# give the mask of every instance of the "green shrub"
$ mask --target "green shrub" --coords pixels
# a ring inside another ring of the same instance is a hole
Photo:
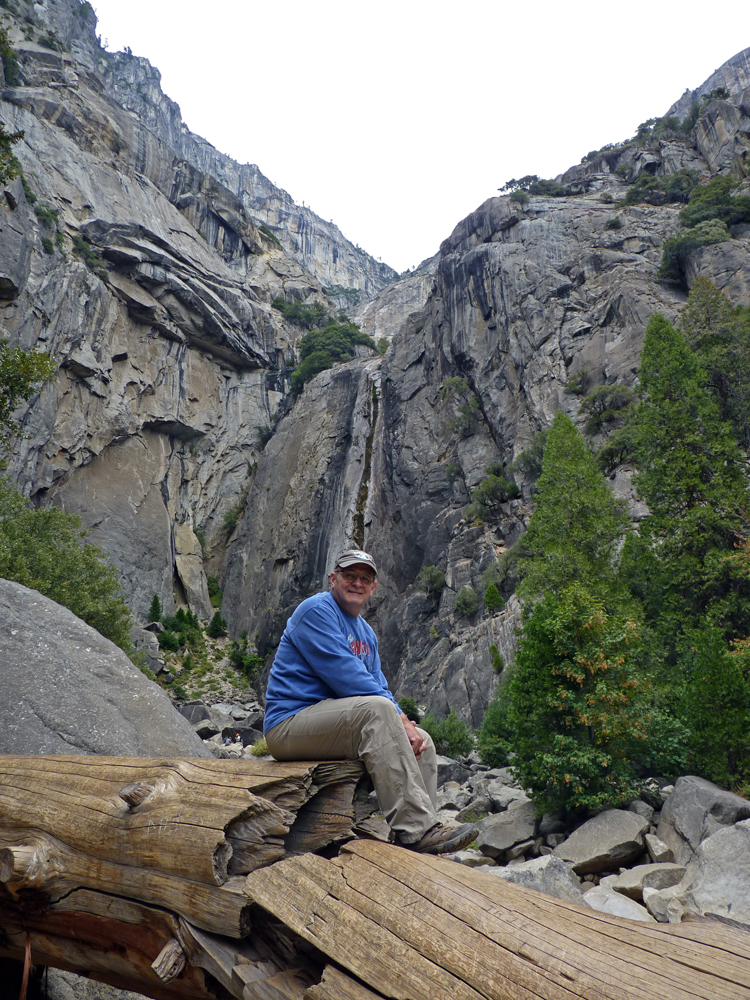
[[[50,255],[54,255],[54,245],[52,241],[49,237],[43,237],[41,241],[44,252]]]
[[[213,616],[206,630],[206,634],[212,638],[216,638],[224,636],[227,634],[227,622],[221,615],[219,611],[216,611]]]
[[[455,612],[460,616],[464,617],[473,615],[477,610],[479,606],[479,597],[472,587],[462,587],[456,596],[454,607]]]
[[[614,231],[619,230],[623,228],[623,224],[621,219],[618,215],[609,219],[605,223],[604,228],[605,230]]]
[[[384,356],[387,352],[390,345],[388,339],[384,337],[380,337],[377,342],[377,347],[378,353]]]
[[[511,747],[509,741],[511,733],[508,723],[508,711],[509,705],[507,684],[498,685],[494,698],[487,709],[480,729],[477,736],[477,744],[481,761],[490,767],[504,767],[508,765]]]
[[[275,297],[272,303],[272,307],[283,314],[285,318],[309,330],[326,322],[329,318],[327,311],[320,302],[314,302],[310,304],[304,304],[295,299],[289,302],[282,297]],[[267,235],[274,236],[268,231]]]
[[[448,462],[445,468],[446,478],[449,483],[453,483],[458,477],[462,475],[462,470],[460,464],[455,462]]]
[[[158,644],[160,649],[172,652],[176,652],[182,644],[178,633],[176,633],[170,629],[167,629],[158,635]]]
[[[268,756],[270,754],[265,738],[260,738],[255,741],[251,749],[251,755],[257,757]]]
[[[451,710],[448,717],[438,722],[431,710],[421,722],[419,726],[432,737],[438,754],[452,757],[469,754],[473,750],[475,741],[471,728],[457,716],[455,710]]]
[[[207,576],[207,588],[211,605],[216,608],[220,608],[222,600],[222,591],[219,585],[217,578],[212,576]]]
[[[401,710],[410,720],[416,724],[420,724],[420,713],[414,698],[410,696],[404,696],[399,699],[399,706]]]
[[[24,192],[24,194],[29,205],[33,205],[37,202],[37,197],[23,174],[21,174],[21,181]]]
[[[511,745],[516,754],[511,766],[522,786],[528,790],[540,810],[568,809],[579,811],[622,805],[635,796],[638,788],[635,761],[652,756],[664,737],[665,717],[654,709],[648,674],[643,670],[643,648],[639,625],[623,616],[608,613],[604,604],[577,583],[556,595],[548,594],[525,619],[509,689],[508,724]]]
[[[518,455],[508,468],[509,474],[514,475],[519,472],[535,479],[541,474],[543,455],[548,429],[539,431],[535,434],[527,448]]]
[[[698,174],[694,171],[683,170],[663,176],[657,176],[646,173],[641,173],[634,183],[629,189],[624,199],[624,204],[629,205],[645,202],[650,204],[659,205],[678,202],[687,202],[691,193],[696,187],[698,183]]]
[[[611,428],[616,424],[623,424],[632,412],[637,400],[635,392],[627,386],[617,384],[597,387],[583,399],[579,408],[579,415],[587,415],[588,419],[585,426],[585,432],[591,436]]]
[[[2,59],[4,73],[6,84],[11,87],[17,87],[20,83],[20,69],[15,52],[11,46],[6,29],[0,29],[0,55]]]
[[[419,574],[417,584],[417,589],[425,591],[428,595],[439,597],[446,584],[445,574],[435,566],[427,566],[422,569]]]
[[[99,254],[85,238],[76,233],[72,238],[75,251],[84,261],[89,270],[107,284],[109,281],[109,273],[105,263]]]
[[[585,366],[569,376],[564,388],[564,392],[569,395],[582,395],[585,393],[589,378],[589,372]]]
[[[715,219],[698,223],[694,228],[680,230],[677,234],[667,239],[664,244],[661,264],[657,272],[657,278],[671,282],[682,282],[684,278],[684,268],[690,254],[698,248],[730,240],[731,236],[728,231],[725,222]]]
[[[244,510],[244,504],[240,503],[229,508],[225,513],[222,525],[224,532],[230,536],[236,527],[240,517]]]
[[[37,202],[34,206],[34,212],[43,224],[49,228],[55,227],[59,218],[58,210],[45,203]]]
[[[501,504],[520,495],[520,490],[515,482],[505,477],[503,466],[499,463],[495,463],[487,467],[488,475],[472,493],[471,502],[465,514],[469,520],[486,520],[498,513]]]
[[[325,328],[312,330],[301,339],[299,343],[301,362],[293,372],[291,378],[291,388],[295,396],[299,394],[306,383],[319,373],[332,367],[337,363],[350,360],[355,356],[355,345],[362,345],[376,351],[375,342],[355,324],[347,320],[339,323],[329,322]]]
[[[489,650],[492,662],[493,670],[499,676],[504,670],[504,662],[499,652],[498,648],[495,644],[491,644]]]
[[[500,610],[504,605],[503,599],[498,590],[496,585],[492,582],[485,590],[483,596],[484,607],[491,613]]]
[[[734,195],[740,183],[730,177],[720,176],[714,178],[706,184],[696,186],[691,192],[688,205],[679,213],[683,226],[690,228],[711,220],[719,220],[729,225],[750,221],[750,197]]]
[[[242,671],[251,682],[259,676],[263,665],[263,658],[248,646],[247,632],[244,631],[239,642],[235,641],[230,643],[227,652],[229,658],[234,667]]]
[[[527,204],[530,196],[524,189],[519,189],[511,192],[509,196],[511,201],[515,202],[521,205]]]

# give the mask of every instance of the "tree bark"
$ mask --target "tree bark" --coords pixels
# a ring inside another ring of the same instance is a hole
[[[425,857],[377,840],[350,840],[331,861],[309,851],[324,848],[330,856],[370,810],[361,765],[355,762],[299,763],[75,757],[4,757],[0,769],[0,956],[21,960],[28,945],[35,963],[60,967],[162,1000],[236,997],[240,1000],[518,1000],[750,1000],[750,931],[715,920],[695,919],[676,926],[629,922],[529,891],[445,859]]]

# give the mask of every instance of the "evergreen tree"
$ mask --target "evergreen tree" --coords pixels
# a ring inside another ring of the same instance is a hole
[[[615,575],[613,561],[616,546],[629,526],[623,502],[615,498],[580,433],[566,415],[559,410],[545,442],[541,475],[537,482],[537,503],[528,530],[519,543],[523,554],[517,564],[522,579],[516,591],[522,599],[534,599],[547,592],[557,593],[573,582],[612,596],[615,592]]]
[[[740,306],[734,307],[720,291],[706,279],[698,277],[692,286],[685,309],[681,313],[679,326],[688,344],[700,357],[708,373],[710,389],[718,402],[722,419],[728,420],[739,443],[746,448],[750,445],[750,309]]]
[[[34,510],[7,479],[0,478],[0,577],[20,583],[43,594],[64,606],[127,652],[131,647],[130,631],[131,617],[119,583],[117,572],[98,547],[84,542],[86,532],[82,530],[80,518],[57,507]]]
[[[628,539],[621,564],[634,592],[644,600],[648,616],[671,649],[681,627],[709,613],[727,638],[750,635],[750,587],[740,570],[727,558],[747,527],[747,499],[743,457],[709,390],[707,372],[681,335],[660,314],[653,314],[647,328],[641,362],[639,392],[642,397],[632,425],[639,471],[636,480],[637,491],[647,504],[651,514],[641,522],[638,538]]]
[[[556,595],[548,594],[526,618],[510,685],[507,719],[500,720],[506,729],[498,734],[502,739],[509,732],[509,744],[516,753],[512,766],[523,787],[529,789],[540,808],[575,810],[622,804],[635,795],[635,773],[631,760],[639,755],[638,744],[645,745],[652,715],[647,700],[647,688],[639,668],[640,631],[635,622],[607,613],[603,604],[578,583]],[[489,745],[492,734],[484,727],[480,743]]]
[[[157,594],[154,594],[150,605],[147,618],[149,622],[157,622],[161,620],[162,614],[162,606],[159,598]]]
[[[209,637],[216,638],[224,636],[227,634],[227,621],[223,618],[218,610],[217,610],[212,617],[206,629],[206,633]]]
[[[719,629],[707,622],[700,628],[687,629],[678,642],[677,681],[677,711],[690,732],[686,741],[689,771],[723,786],[730,787],[750,778],[750,679],[743,674],[741,658],[731,655]]]

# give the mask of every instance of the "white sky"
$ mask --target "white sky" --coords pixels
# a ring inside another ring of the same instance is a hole
[[[579,161],[590,150],[630,137],[643,120],[664,114],[685,89],[697,87],[726,60],[750,44],[750,4],[745,0],[723,0],[719,5],[692,5],[674,0],[632,0],[628,3],[479,0],[380,0],[376,3],[347,0],[92,0],[99,19],[98,32],[112,52],[130,46],[134,54],[147,57],[161,72],[163,90],[179,104],[187,126],[239,161],[256,163],[267,177],[324,218],[333,220],[351,241],[401,272],[435,253],[457,223],[511,178],[531,173],[551,178]]]

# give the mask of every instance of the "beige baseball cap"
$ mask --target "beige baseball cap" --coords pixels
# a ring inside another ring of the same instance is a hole
[[[370,567],[377,577],[377,568],[372,556],[360,549],[350,549],[343,552],[336,561],[336,567],[341,568],[345,568],[357,564],[363,564]]]

